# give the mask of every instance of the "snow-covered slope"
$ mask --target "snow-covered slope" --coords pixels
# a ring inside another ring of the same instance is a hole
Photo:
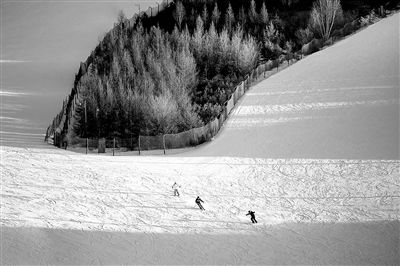
[[[1,264],[8,264],[299,264],[398,264],[400,185],[398,149],[399,99],[398,37],[399,18],[396,14],[337,44],[307,58],[254,87],[243,99],[221,133],[212,142],[185,153],[172,156],[115,156],[85,155],[57,149],[1,147],[1,181]],[[206,211],[201,212],[193,202],[198,195],[203,199]],[[181,197],[174,197],[171,186],[175,181],[180,184]],[[259,224],[253,225],[246,214],[248,210],[254,210]]]
[[[399,159],[399,16],[396,14],[326,49],[308,57],[253,87],[244,97],[239,105],[234,111],[222,134],[194,155],[272,158],[382,159]]]

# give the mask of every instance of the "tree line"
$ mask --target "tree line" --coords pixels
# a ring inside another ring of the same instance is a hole
[[[277,0],[270,4],[263,0],[239,1],[216,0],[176,0],[173,5],[155,17],[140,17],[132,28],[124,14],[120,13],[114,30],[107,34],[88,58],[86,73],[78,73],[75,80],[73,92],[79,92],[81,103],[76,109],[73,128],[67,129],[69,138],[82,137],[129,137],[141,134],[154,135],[179,132],[203,125],[215,118],[221,112],[222,106],[229,97],[235,85],[261,61],[276,59],[297,50],[313,38],[328,38],[333,30],[357,15],[352,11],[343,11],[339,0],[316,0],[315,2],[294,0]]]
[[[226,29],[218,33],[212,23],[209,29],[205,29],[201,17],[198,17],[194,31],[190,33],[188,27],[180,31],[178,26],[170,33],[154,26],[146,31],[140,24],[133,30],[127,29],[125,16],[121,13],[118,25],[119,29],[116,35],[109,34],[94,52],[93,59],[86,74],[82,76],[77,84],[77,90],[86,104],[86,112],[82,103],[75,112],[75,123],[72,137],[78,136],[99,137],[124,137],[141,134],[153,135],[179,132],[203,125],[218,115],[222,104],[226,101],[230,94],[230,88],[251,69],[256,65],[258,57],[258,45],[252,37],[245,37],[242,30],[238,28],[230,35]]]

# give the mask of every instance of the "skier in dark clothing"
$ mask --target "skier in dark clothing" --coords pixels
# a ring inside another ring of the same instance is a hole
[[[255,218],[255,213],[256,212],[252,211],[249,210],[247,214],[246,215],[246,216],[250,215],[251,217],[252,224],[253,223],[257,223],[257,220]]]
[[[201,197],[198,196],[195,201],[198,206],[199,206],[200,210],[205,210],[201,203],[201,202],[205,203],[199,198]]]

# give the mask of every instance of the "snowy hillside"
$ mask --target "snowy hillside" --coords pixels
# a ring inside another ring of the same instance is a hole
[[[310,56],[257,85],[248,92],[215,140],[198,148],[172,156],[117,156],[85,155],[57,149],[1,147],[2,186],[1,193],[2,264],[286,264],[399,264],[398,245],[400,192],[399,130],[399,14],[396,14],[322,51]],[[174,197],[171,187],[175,181],[181,185],[179,197]],[[200,211],[194,201],[198,195],[204,200],[205,211]],[[251,224],[247,210],[255,210],[258,225]]]
[[[399,159],[399,29],[399,16],[396,14],[328,48],[309,56],[285,70],[258,84],[244,96],[220,137],[193,155],[275,158],[363,159]]]

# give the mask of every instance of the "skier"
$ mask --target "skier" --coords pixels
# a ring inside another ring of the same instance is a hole
[[[174,191],[174,196],[178,196],[179,198],[180,195],[178,190],[178,186],[179,188],[182,187],[175,182],[172,187],[172,188]]]
[[[201,197],[198,196],[195,201],[198,206],[199,206],[200,210],[205,210],[201,203],[201,202],[205,203],[199,198]]]
[[[255,213],[256,212],[252,211],[249,210],[247,214],[246,215],[246,216],[250,215],[251,217],[252,224],[253,223],[257,223],[257,220],[255,218]]]

